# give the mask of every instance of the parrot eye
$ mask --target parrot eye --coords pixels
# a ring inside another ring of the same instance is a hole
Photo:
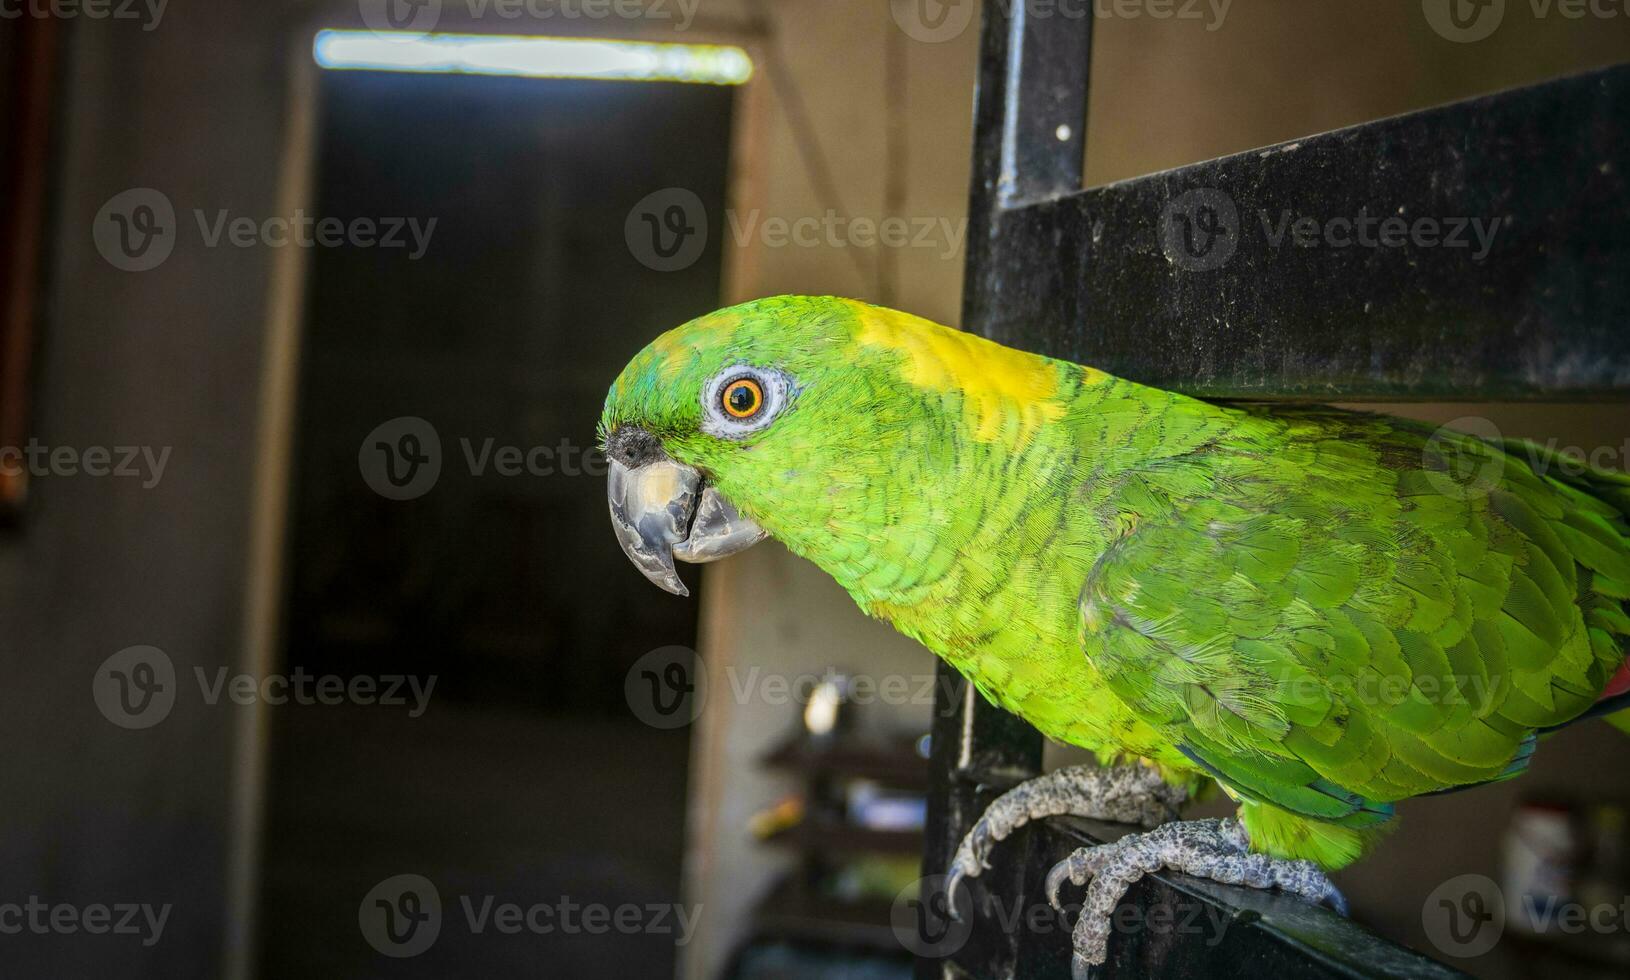
[[[723,409],[732,417],[738,419],[748,419],[758,412],[763,403],[763,392],[761,386],[751,378],[740,378],[726,385],[721,397]]]
[[[714,376],[704,387],[702,394],[703,419],[701,429],[709,434],[728,439],[741,439],[767,426],[795,397],[798,390],[787,376],[778,371],[737,364],[726,368]]]

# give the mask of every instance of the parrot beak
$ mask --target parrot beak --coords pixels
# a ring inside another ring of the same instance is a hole
[[[768,536],[756,523],[741,515],[695,468],[675,462],[659,449],[654,438],[637,430],[618,430],[608,442],[608,500],[613,527],[623,551],[648,579],[667,591],[684,597],[689,592],[675,572],[674,559],[704,564],[744,550]]]

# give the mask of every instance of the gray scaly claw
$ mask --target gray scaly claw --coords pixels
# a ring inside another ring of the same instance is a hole
[[[955,900],[956,888],[990,868],[989,857],[995,845],[1029,822],[1048,816],[1070,815],[1153,827],[1176,818],[1178,808],[1186,799],[1186,791],[1163,782],[1156,770],[1141,764],[1109,768],[1085,766],[1063,768],[1026,781],[996,799],[961,842],[947,872],[946,889],[952,919],[961,919]]]
[[[1088,870],[1090,856],[1104,852],[1102,848],[1080,848],[1054,866],[1049,872],[1045,880],[1045,891],[1049,904],[1054,910],[1062,913],[1064,910],[1058,895],[1060,889],[1066,880],[1077,886],[1085,885],[1091,876]]]
[[[961,921],[961,912],[955,901],[957,889],[965,880],[976,877],[990,867],[988,856],[999,837],[995,834],[988,811],[963,839],[952,862],[945,885],[949,914],[954,921]]]
[[[1246,832],[1236,821],[1211,819],[1167,824],[1146,833],[1130,835],[1114,843],[1079,849],[1051,869],[1046,880],[1047,895],[1054,908],[1059,908],[1057,893],[1066,879],[1073,884],[1089,886],[1073,935],[1072,975],[1084,979],[1090,966],[1105,963],[1113,911],[1131,884],[1146,874],[1165,868],[1222,883],[1243,885],[1263,889],[1276,887],[1315,903],[1327,903],[1345,916],[1346,900],[1323,873],[1309,861],[1280,859],[1250,851]]]
[[[968,875],[958,866],[953,866],[944,883],[947,913],[953,921],[960,922],[962,917],[956,902],[957,889]]]

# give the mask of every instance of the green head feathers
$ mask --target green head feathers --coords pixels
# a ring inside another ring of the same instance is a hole
[[[671,459],[698,469],[720,484],[732,484],[745,511],[753,512],[760,493],[746,491],[763,483],[775,471],[823,465],[835,418],[847,407],[861,413],[867,384],[845,361],[845,347],[852,341],[855,307],[844,300],[788,297],[764,300],[711,313],[661,335],[630,362],[610,389],[600,424],[600,438],[612,451],[618,431],[639,430],[653,437]]]
[[[1094,372],[1009,349],[906,314],[836,297],[775,297],[717,311],[663,334],[632,360],[610,389],[599,430],[612,461],[632,466],[658,447],[666,458],[697,471],[745,516],[757,521],[796,551],[813,558],[847,585],[854,581],[853,552],[926,552],[922,524],[950,525],[976,488],[954,477],[970,464],[1004,457],[1036,440],[1046,423],[1065,414],[1065,395]]]

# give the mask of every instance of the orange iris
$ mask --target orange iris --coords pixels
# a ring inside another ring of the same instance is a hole
[[[749,378],[742,378],[732,382],[725,387],[721,395],[722,406],[725,412],[732,417],[739,419],[749,418],[758,412],[763,402],[763,393],[759,383]]]

